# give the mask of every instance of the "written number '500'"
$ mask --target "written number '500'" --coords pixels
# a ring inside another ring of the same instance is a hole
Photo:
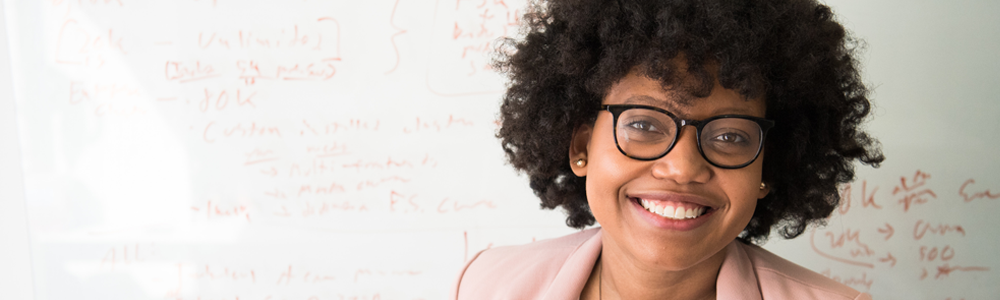
[[[936,259],[940,258],[941,261],[947,261],[953,258],[955,254],[954,249],[949,246],[945,246],[942,248],[937,247],[933,247],[921,246],[919,252],[920,250],[920,261],[933,261]]]

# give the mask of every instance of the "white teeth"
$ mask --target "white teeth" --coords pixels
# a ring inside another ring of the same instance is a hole
[[[675,207],[668,205],[659,205],[656,203],[643,199],[639,199],[640,204],[648,211],[667,218],[676,219],[691,219],[699,217],[708,209],[705,207],[686,209],[682,207]]]
[[[677,207],[677,208],[674,214],[674,218],[677,219],[682,219],[686,218],[685,209],[682,207]]]
[[[664,206],[664,210],[659,213],[658,214],[662,216],[672,217],[673,215],[674,207],[672,206]]]
[[[660,212],[662,212],[663,207],[655,204],[647,200],[641,199],[640,198],[640,202],[643,207],[648,211],[658,214],[660,214]]]

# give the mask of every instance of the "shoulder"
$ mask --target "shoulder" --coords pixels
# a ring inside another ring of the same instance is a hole
[[[758,280],[761,294],[763,299],[865,299],[871,299],[870,295],[863,293],[796,264],[755,245],[748,245],[737,242],[746,253],[752,264]]]
[[[539,241],[523,245],[498,247],[485,250],[473,257],[466,265],[452,291],[453,295],[452,299],[516,299],[541,298],[552,291],[553,287],[558,288],[567,284],[566,279],[571,278],[568,283],[574,285],[577,277],[584,276],[584,282],[579,283],[581,289],[600,251],[599,229],[590,229],[558,238]],[[588,265],[580,266],[569,261],[584,261],[592,259]],[[597,249],[592,245],[596,237]]]

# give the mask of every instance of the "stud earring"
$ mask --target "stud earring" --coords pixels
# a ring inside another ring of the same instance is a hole
[[[579,167],[583,167],[586,166],[587,162],[585,159],[582,158],[575,161],[575,165]]]
[[[760,185],[760,190],[764,190],[766,188],[766,184],[762,182]]]

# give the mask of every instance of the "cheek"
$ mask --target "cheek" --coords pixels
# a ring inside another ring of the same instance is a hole
[[[732,183],[727,186],[727,191],[730,197],[730,201],[736,215],[734,217],[738,219],[738,222],[744,225],[749,222],[753,215],[756,207],[760,190],[761,170],[759,162],[742,169],[735,170],[741,174],[731,174],[729,182]]]
[[[595,132],[588,147],[588,166],[586,184],[586,192],[588,201],[595,217],[602,223],[607,223],[607,218],[613,215],[614,211],[618,210],[619,194],[624,183],[631,177],[628,158],[620,154],[615,145],[609,129],[608,132]],[[603,218],[606,222],[601,222]]]
[[[754,213],[756,207],[757,199],[756,197],[747,197],[741,200],[738,204],[740,207],[739,209],[741,213],[740,215],[741,223],[748,224]]]

